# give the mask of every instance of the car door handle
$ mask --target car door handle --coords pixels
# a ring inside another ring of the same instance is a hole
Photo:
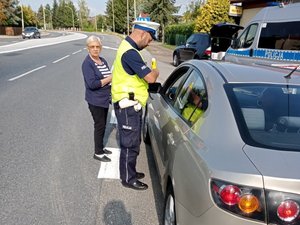
[[[172,144],[170,145],[175,145],[175,142],[173,137],[173,133],[168,133],[167,136],[167,144],[169,145]]]
[[[156,111],[155,114],[159,119],[160,116],[160,112],[158,111]]]

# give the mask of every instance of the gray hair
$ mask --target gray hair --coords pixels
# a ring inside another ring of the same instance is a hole
[[[91,42],[98,42],[101,47],[102,45],[101,39],[97,36],[93,35],[92,35],[88,37],[86,41],[86,45],[88,46]]]

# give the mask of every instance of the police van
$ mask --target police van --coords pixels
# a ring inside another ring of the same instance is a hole
[[[295,3],[286,5],[281,4],[264,8],[250,21],[246,27],[237,38],[233,40],[231,45],[227,50],[225,54],[224,60],[242,64],[258,64],[292,68],[296,67],[300,65],[300,3]]]

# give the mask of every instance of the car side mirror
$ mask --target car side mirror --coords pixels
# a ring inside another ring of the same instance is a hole
[[[159,93],[161,89],[162,86],[161,83],[156,82],[154,83],[149,83],[148,86],[148,92],[151,93]]]

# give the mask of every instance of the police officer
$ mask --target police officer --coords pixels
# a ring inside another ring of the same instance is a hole
[[[156,69],[152,69],[147,66],[140,52],[143,49],[148,46],[151,41],[156,38],[156,32],[160,25],[154,22],[151,22],[149,17],[143,18],[139,17],[133,22],[134,26],[133,32],[122,41],[118,49],[113,66],[112,79],[112,101],[114,104],[115,113],[117,118],[121,152],[120,155],[120,165],[119,163],[120,176],[123,186],[137,190],[147,190],[148,185],[138,180],[144,178],[144,173],[138,172],[136,170],[137,156],[139,155],[141,139],[142,115],[142,107],[145,106],[148,98],[148,83],[154,83],[159,75],[159,71]]]

